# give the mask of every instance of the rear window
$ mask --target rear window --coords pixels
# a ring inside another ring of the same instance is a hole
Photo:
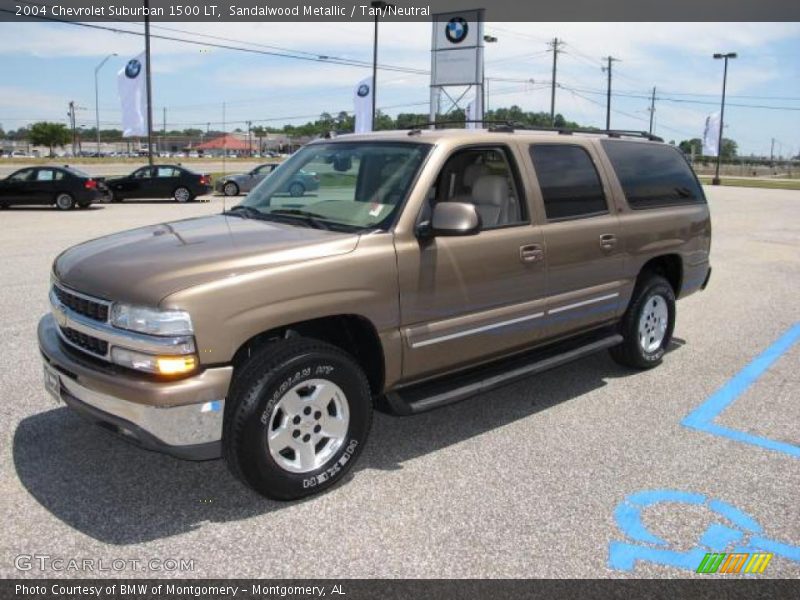
[[[655,208],[680,204],[705,202],[704,194],[694,174],[685,159],[677,149],[667,145],[611,140],[603,140],[601,143],[611,162],[625,194],[628,204],[635,209]]]

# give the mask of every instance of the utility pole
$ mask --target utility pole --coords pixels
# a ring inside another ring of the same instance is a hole
[[[153,166],[152,137],[152,116],[152,96],[151,73],[150,33],[149,0],[144,0],[145,15],[144,19],[145,29],[145,48],[146,70],[146,84],[147,106],[147,125],[148,159],[149,165]]]
[[[774,158],[774,152],[775,140],[774,136],[771,140],[770,162],[770,166],[772,166]]]
[[[553,41],[547,44],[552,48],[553,54],[552,79],[551,86],[551,101],[550,114],[551,126],[554,126],[555,122],[555,98],[557,83],[556,75],[557,73],[557,56],[560,51],[559,46],[564,44],[564,41],[559,41],[557,37],[553,39]]]
[[[726,89],[727,76],[728,60],[737,58],[737,54],[732,52],[723,54],[719,53],[712,54],[714,59],[724,59],[723,82],[720,115],[718,142],[716,168],[715,169],[715,175],[712,179],[712,185],[720,185],[720,178],[719,176],[721,160],[723,140],[724,116]]]
[[[248,145],[248,153],[249,153],[248,157],[252,157],[252,142],[251,133],[252,125],[252,121],[248,120],[247,123]]]
[[[162,122],[162,146],[163,146],[162,150],[166,149],[166,140],[167,124],[166,126],[167,120],[167,108],[165,105],[162,109],[163,113]]]
[[[77,151],[76,130],[75,107],[75,102],[70,100],[68,107],[69,107],[68,114],[70,121],[70,127],[72,135],[72,153],[73,157],[76,156]]]
[[[652,92],[651,101],[651,105],[649,111],[650,113],[649,132],[651,136],[653,133],[653,129],[655,108],[656,88],[654,85]]]
[[[602,70],[607,72],[607,95],[606,126],[606,130],[610,130],[611,98],[612,74],[612,62],[617,62],[620,60],[610,56],[606,57],[607,63],[607,67],[603,67]]]

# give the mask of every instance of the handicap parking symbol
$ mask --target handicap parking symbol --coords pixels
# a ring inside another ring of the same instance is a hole
[[[609,542],[608,568],[623,571],[632,571],[638,561],[673,567],[695,572],[708,552],[727,552],[742,553],[765,552],[800,563],[800,547],[763,537],[763,528],[752,516],[726,502],[697,493],[675,490],[661,489],[640,491],[626,497],[616,508],[614,514],[618,528],[628,540]],[[718,518],[708,526],[693,548],[686,551],[671,549],[667,541],[651,532],[642,521],[642,510],[662,503],[680,504],[705,507],[714,513]]]

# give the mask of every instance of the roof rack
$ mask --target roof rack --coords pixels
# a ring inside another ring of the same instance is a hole
[[[488,131],[512,133],[516,130],[553,132],[562,135],[570,135],[574,133],[605,135],[612,138],[629,137],[639,137],[650,141],[663,142],[663,138],[643,131],[629,130],[613,130],[582,128],[563,128],[526,125],[522,123],[504,120],[448,120],[422,123],[406,128],[410,130],[409,135],[413,135],[425,127],[456,124],[461,125],[468,123],[477,123],[487,126]]]

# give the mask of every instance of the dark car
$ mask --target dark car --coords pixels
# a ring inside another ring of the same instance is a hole
[[[155,165],[139,168],[128,176],[116,178],[109,178],[104,182],[107,187],[110,201],[117,202],[127,199],[150,198],[173,198],[179,202],[187,202],[193,200],[197,196],[206,194],[211,191],[210,179],[208,175],[196,173],[178,165]]]
[[[98,181],[87,174],[74,168],[45,166],[23,168],[0,180],[0,207],[4,208],[11,205],[52,205],[61,210],[69,210],[75,207],[86,208],[99,197]]]
[[[280,163],[267,163],[259,166],[247,173],[241,174],[232,174],[219,178],[215,185],[215,190],[227,196],[233,196],[249,192],[276,169]],[[282,191],[294,197],[303,196],[306,192],[318,190],[320,186],[318,173],[301,170],[287,182]]]

